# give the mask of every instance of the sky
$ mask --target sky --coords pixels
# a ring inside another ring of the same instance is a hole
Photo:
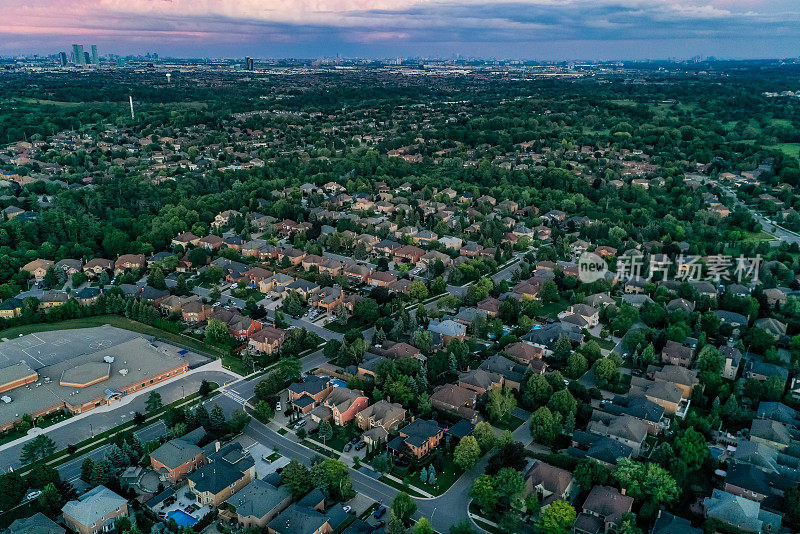
[[[22,0],[0,0],[0,55],[49,54],[70,50],[72,43],[97,44],[101,55],[108,53],[125,55],[155,52],[163,56],[196,58],[201,57],[309,58],[334,56],[375,58],[398,57],[468,57],[541,60],[587,60],[688,58],[696,55],[746,59],[800,56],[800,0],[277,0]]]

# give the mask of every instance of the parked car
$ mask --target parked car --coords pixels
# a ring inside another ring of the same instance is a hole
[[[281,411],[282,409],[281,402],[277,402],[275,408],[276,411]]]
[[[302,419],[301,420],[297,422],[294,426],[294,429],[298,429],[306,424],[306,420]]]
[[[358,443],[358,442],[360,438],[358,437],[354,437],[353,439],[352,437],[351,443],[354,444]]]
[[[342,508],[345,513],[350,513],[352,509],[352,507],[347,505],[346,506],[342,506],[344,507]]]
[[[363,441],[361,441],[355,445],[355,450],[358,451],[359,451],[366,447],[366,443]]]
[[[385,513],[387,509],[386,507],[381,505],[373,514],[376,519],[380,519]]]
[[[352,443],[347,443],[344,447],[344,452],[349,452],[352,448]]]

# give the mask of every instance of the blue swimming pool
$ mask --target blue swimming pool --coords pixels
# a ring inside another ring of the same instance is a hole
[[[199,521],[192,516],[182,510],[173,510],[167,514],[167,518],[172,518],[181,527],[188,526],[192,526]]]

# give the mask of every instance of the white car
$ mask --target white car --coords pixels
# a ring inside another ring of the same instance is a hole
[[[279,402],[277,402],[275,408],[276,411],[281,411],[282,409],[281,403]]]
[[[345,513],[350,513],[353,507],[345,505],[347,506],[343,506],[343,508],[342,508]]]

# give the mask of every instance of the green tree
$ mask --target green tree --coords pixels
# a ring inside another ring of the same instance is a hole
[[[281,480],[290,489],[292,496],[296,499],[304,495],[313,487],[309,471],[307,467],[296,460],[291,460],[285,467],[281,474]]]
[[[429,292],[423,281],[417,279],[410,283],[407,290],[407,294],[413,299],[418,300],[422,300],[428,297]]]
[[[0,478],[0,510],[7,511],[19,504],[26,492],[26,485],[24,480],[16,471],[3,474]]]
[[[485,452],[489,451],[495,445],[496,439],[493,428],[487,421],[481,421],[476,424],[472,434],[475,438],[482,451]]]
[[[320,488],[327,495],[337,500],[349,500],[355,493],[352,487],[348,467],[341,461],[331,458],[326,458],[321,461],[314,464],[310,471],[310,475],[313,486]]]
[[[401,492],[396,495],[392,503],[391,510],[394,514],[401,522],[406,523],[410,520],[412,515],[416,512],[417,506],[416,502],[405,492]]]
[[[461,521],[450,527],[449,534],[477,534],[475,530],[471,526],[467,520],[461,520]]]
[[[286,356],[279,359],[277,365],[277,369],[284,382],[295,382],[300,380],[302,373],[302,362],[298,358],[291,356]]]
[[[557,361],[562,362],[568,359],[572,351],[572,346],[569,338],[563,334],[558,337],[554,346],[553,351],[552,357]]]
[[[570,392],[565,388],[554,393],[546,406],[553,412],[559,413],[564,417],[571,413],[575,413],[577,409],[577,402]]]
[[[477,462],[481,455],[481,449],[475,437],[470,435],[463,438],[455,448],[453,452],[453,460],[456,465],[465,470],[466,470],[474,466]]]
[[[318,430],[318,434],[320,439],[322,439],[323,443],[326,443],[329,438],[330,440],[333,436],[333,429],[331,425],[327,420],[324,420],[319,423]]]
[[[413,534],[435,534],[435,531],[432,526],[429,520],[423,517],[419,519],[416,523],[413,528]]]
[[[272,418],[273,414],[273,409],[267,401],[260,400],[255,403],[254,409],[254,414],[256,418],[262,423],[266,423]]]
[[[161,409],[163,407],[161,394],[157,392],[151,392],[145,402],[146,411],[151,414]]]
[[[556,500],[541,512],[537,526],[544,534],[564,534],[568,533],[577,516],[575,508],[565,501],[561,500]]]
[[[54,483],[51,482],[44,487],[38,498],[38,502],[44,514],[50,517],[57,516],[64,503],[61,494]]]
[[[558,287],[553,280],[545,280],[540,287],[539,294],[539,298],[545,303],[555,302],[559,298],[559,294]]]
[[[494,485],[498,500],[498,505],[504,508],[509,508],[515,502],[523,497],[525,489],[525,481],[520,471],[511,467],[502,467],[494,477]]]
[[[571,378],[576,379],[581,377],[585,373],[588,368],[588,363],[585,357],[577,351],[568,356],[566,374]]]
[[[523,395],[523,400],[530,406],[540,406],[547,403],[553,393],[553,389],[544,375],[532,374],[527,381]]]
[[[28,464],[48,457],[55,452],[55,444],[52,439],[45,435],[39,435],[24,445],[22,449],[21,460],[23,464]]]
[[[619,461],[617,467],[613,473],[614,478],[619,482],[620,486],[626,490],[626,494],[635,499],[641,499],[649,501],[655,506],[673,501],[679,496],[679,489],[673,477],[665,469],[654,463],[649,462],[643,463],[626,458]]]
[[[529,423],[530,432],[534,441],[546,444],[551,444],[560,433],[561,429],[560,414],[554,414],[546,407],[541,407],[532,414]]]
[[[577,484],[584,490],[588,490],[596,485],[605,485],[611,474],[607,469],[591,458],[584,458],[579,461],[575,468],[573,475]]]
[[[510,417],[517,404],[516,399],[511,391],[505,388],[494,387],[489,391],[486,406],[487,412],[491,421],[498,423],[502,422]]]
[[[676,438],[674,444],[674,448],[677,452],[679,457],[685,462],[690,469],[694,470],[699,468],[708,455],[708,445],[704,436],[699,432],[690,426]]]
[[[205,327],[204,338],[206,342],[216,345],[226,345],[231,339],[231,338],[227,325],[221,321],[216,319],[210,319]]]
[[[491,511],[497,506],[497,494],[495,490],[494,479],[488,475],[482,475],[476,479],[471,488],[470,495],[481,509],[485,511]]]
[[[305,307],[301,298],[295,291],[289,291],[287,295],[283,300],[282,305],[282,310],[288,315],[294,317],[298,317],[302,315]]]

